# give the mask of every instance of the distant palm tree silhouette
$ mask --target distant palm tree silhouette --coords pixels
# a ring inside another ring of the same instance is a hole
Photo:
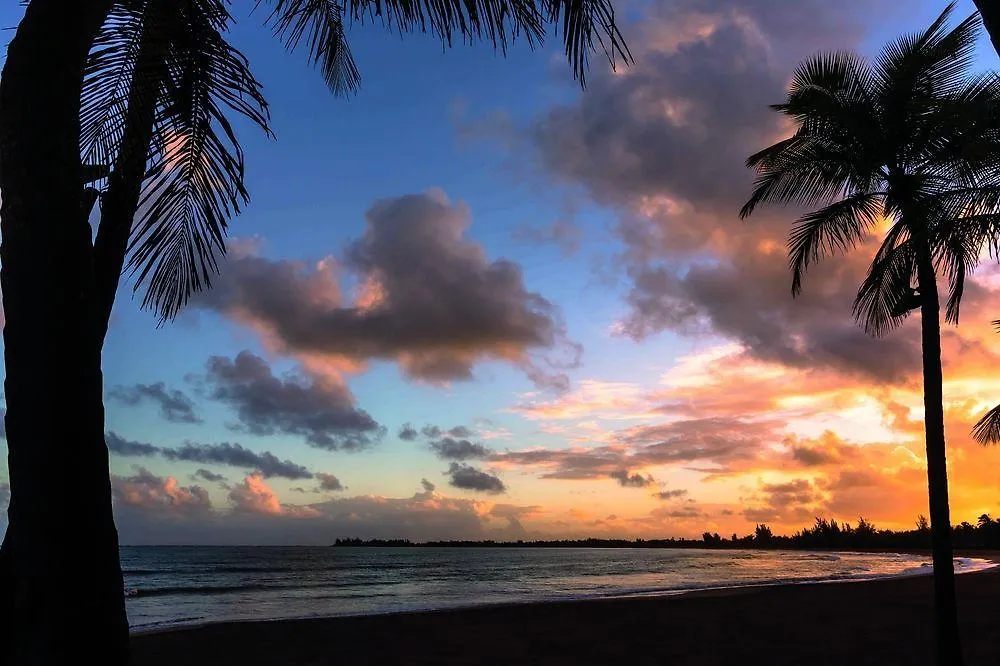
[[[953,2],[926,31],[894,40],[870,63],[850,52],[819,54],[803,62],[795,73],[785,102],[772,108],[794,120],[795,134],[748,158],[747,165],[758,173],[751,196],[740,213],[746,219],[759,204],[778,203],[821,207],[799,218],[788,237],[793,294],[799,294],[807,267],[824,256],[853,250],[888,220],[889,227],[857,295],[853,314],[869,333],[878,337],[894,330],[914,309],[921,312],[926,446],[933,551],[938,665],[960,665],[963,659],[957,621],[949,512],[943,408],[938,275],[949,281],[945,320],[957,324],[966,275],[976,266],[985,245],[996,249],[1000,227],[1000,85],[997,75],[971,73],[980,17],[974,14],[949,31],[946,26]]]
[[[1000,443],[1000,405],[998,405],[986,413],[974,426],[972,432],[974,439],[979,443],[985,445]],[[997,320],[992,323],[1000,332],[1000,320]],[[988,515],[984,516],[989,519]]]
[[[268,131],[267,105],[245,57],[226,41],[232,22],[228,0],[31,0],[8,50],[0,85],[0,188],[3,192],[2,239],[6,421],[11,489],[8,526],[0,554],[0,663],[68,663],[84,653],[110,665],[127,661],[128,632],[105,441],[101,353],[122,269],[130,270],[147,306],[166,320],[175,315],[193,292],[208,287],[223,253],[227,222],[248,201],[242,151],[231,122],[235,114]],[[401,34],[426,31],[448,46],[456,39],[487,42],[503,52],[517,37],[537,46],[553,23],[562,31],[565,55],[582,84],[595,44],[612,59],[630,60],[609,0],[262,0],[268,25],[288,49],[304,48],[334,94],[356,90],[361,79],[348,48],[346,32],[351,22],[372,23]],[[94,239],[88,222],[96,200],[101,200],[99,229]]]

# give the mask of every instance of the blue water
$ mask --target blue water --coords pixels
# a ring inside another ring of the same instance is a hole
[[[664,549],[395,548],[258,547],[126,547],[122,549],[130,623],[135,631],[209,622],[369,614],[490,604],[649,594],[667,594],[708,588],[814,581],[839,581],[930,573],[928,557],[895,554]],[[984,560],[960,559],[955,561],[960,572],[988,567]]]

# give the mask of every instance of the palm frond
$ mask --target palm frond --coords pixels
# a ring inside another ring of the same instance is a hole
[[[617,23],[613,4],[610,0],[548,0],[548,21],[562,26],[564,51],[573,69],[574,75],[584,86],[588,62],[588,55],[593,48],[595,39],[613,68],[620,57],[624,65],[632,63],[632,56]]]
[[[268,21],[276,37],[280,38],[288,51],[295,51],[305,39],[310,61],[321,69],[325,82],[335,95],[345,95],[357,91],[361,81],[360,73],[351,53],[345,31],[344,8],[341,2],[334,0],[275,0]]]
[[[155,26],[144,26],[143,19],[146,2],[118,2],[114,6],[96,38],[89,55],[85,70],[81,96],[80,124],[81,128],[81,156],[84,163],[115,164],[122,149],[122,134],[128,111],[130,93],[147,105],[155,106],[158,92],[158,80],[147,71],[138,71],[139,49],[144,39],[155,47],[158,43]]]
[[[788,241],[790,267],[793,273],[792,294],[796,295],[801,292],[802,278],[810,264],[829,254],[849,251],[858,245],[877,225],[883,212],[881,193],[864,192],[846,197],[825,207],[801,217],[791,231]]]
[[[344,31],[344,21],[378,22],[387,29],[401,33],[424,32],[432,34],[450,47],[456,38],[465,41],[487,41],[504,54],[514,40],[523,35],[531,49],[544,42],[546,24],[554,24],[562,33],[565,53],[576,78],[585,85],[589,53],[599,47],[614,68],[619,60],[626,64],[632,63],[632,56],[622,35],[611,0],[435,0],[268,0],[272,8],[268,18],[269,23],[288,48],[295,49],[303,38],[308,43],[311,60],[321,66],[328,84],[336,92],[350,92],[360,83],[360,75],[351,58]]]
[[[740,217],[745,218],[752,214],[758,205],[771,203],[811,205],[818,204],[825,205],[852,187],[852,183],[859,181],[856,163],[851,152],[838,145],[832,145],[819,138],[796,136],[780,142],[751,156],[747,161],[748,167],[755,169],[758,174],[750,197],[740,212]]]
[[[926,121],[920,124],[913,136],[914,169],[928,171],[952,181],[963,182],[971,186],[1000,180],[1000,111],[996,102],[1000,99],[1000,76],[993,72],[972,75],[950,94],[940,96],[934,101],[932,113],[926,114]]]
[[[975,440],[982,445],[997,444],[1000,440],[1000,404],[986,413],[975,425],[972,430],[972,435]]]
[[[908,102],[923,96],[945,93],[964,80],[974,61],[976,44],[981,23],[978,13],[974,12],[952,29],[948,31],[948,21],[956,6],[954,1],[947,6],[933,23],[921,33],[904,36],[887,44],[874,60],[874,71],[880,82],[883,92],[892,95],[900,102]]]
[[[135,289],[146,288],[142,306],[153,308],[163,320],[173,317],[194,293],[208,287],[218,270],[218,258],[225,253],[225,237],[228,221],[250,199],[244,183],[244,156],[226,112],[237,112],[269,133],[267,107],[258,81],[251,74],[246,58],[226,41],[222,34],[231,20],[223,0],[189,0],[175,3],[174,26],[166,63],[168,72],[156,116],[156,128],[159,136],[129,247],[128,269],[135,279]]]
[[[905,225],[898,223],[890,229],[871,264],[867,276],[860,286],[853,308],[854,317],[869,335],[880,337],[898,327],[918,304],[913,287],[916,279],[916,249]]]

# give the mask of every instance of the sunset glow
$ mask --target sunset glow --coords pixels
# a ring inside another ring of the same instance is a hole
[[[674,2],[636,8],[630,38],[637,64],[613,73],[596,59],[585,96],[552,64],[517,50],[504,62],[485,49],[445,60],[434,43],[356,43],[359,60],[389,57],[434,62],[433,80],[371,67],[364,94],[347,102],[329,99],[305,67],[259,57],[281,142],[246,135],[253,205],[233,223],[230,255],[213,289],[195,297],[177,321],[161,328],[123,292],[115,309],[104,363],[114,497],[122,543],[329,543],[337,538],[504,539],[604,536],[653,537],[747,534],[760,522],[786,534],[823,517],[908,529],[928,508],[923,436],[919,314],[885,339],[868,338],[851,317],[853,299],[879,238],[853,253],[810,268],[801,297],[792,299],[785,236],[799,211],[766,209],[744,223],[736,215],[753,181],[744,158],[790,130],[767,106],[780,101],[795,63],[819,49],[856,48],[866,55],[889,36],[926,25],[941,3],[921,2],[902,10],[889,1]],[[1000,317],[1000,273],[993,258],[966,287],[959,327],[943,327],[945,409],[953,522],[1000,513],[1000,450],[973,443],[969,429],[1000,397],[1000,339],[989,322]],[[247,52],[264,49],[265,34],[237,34]],[[5,454],[0,469],[0,502],[8,495]],[[997,65],[984,37],[982,68]]]

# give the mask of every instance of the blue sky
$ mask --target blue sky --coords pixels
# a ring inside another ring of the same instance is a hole
[[[285,509],[285,523],[268,523],[277,542],[381,534],[373,500],[400,504],[384,524],[420,537],[536,533],[700,534],[703,525],[739,532],[754,522],[746,507],[772,511],[772,521],[791,525],[819,507],[834,512],[855,506],[826,490],[797,507],[786,507],[777,486],[798,481],[773,462],[713,475],[732,461],[685,456],[626,470],[625,482],[603,471],[560,478],[558,464],[487,458],[463,463],[503,481],[506,491],[498,495],[448,485],[450,461],[434,455],[427,440],[403,441],[396,435],[404,424],[469,427],[471,440],[498,452],[571,449],[617,451],[660,437],[641,428],[676,427],[707,418],[694,408],[730,383],[708,375],[722,358],[752,369],[741,390],[753,394],[757,379],[784,372],[798,392],[785,402],[804,401],[817,385],[799,382],[796,368],[753,353],[754,341],[716,315],[700,314],[694,324],[653,326],[645,336],[621,334],[636,311],[636,282],[653,265],[739,265],[719,244],[744,228],[672,181],[635,193],[611,172],[654,173],[623,132],[638,119],[625,113],[577,128],[596,135],[581,163],[570,164],[540,136],[546,116],[566,122],[599,117],[598,101],[630,82],[659,75],[655,67],[705,66],[709,76],[727,68],[729,77],[687,99],[668,82],[634,89],[681,108],[726,104],[725,87],[740,84],[740,67],[780,84],[800,58],[818,48],[841,46],[870,52],[891,36],[928,25],[944,3],[912,2],[902,11],[887,2],[794,7],[758,1],[688,0],[630,5],[626,33],[638,58],[637,67],[617,78],[594,56],[591,88],[582,94],[561,54],[558,38],[536,53],[517,43],[503,59],[488,46],[457,45],[448,51],[426,35],[393,36],[363,25],[350,31],[352,50],[362,73],[361,92],[347,100],[332,97],[301,54],[286,54],[257,16],[246,16],[238,2],[232,40],[249,58],[271,105],[273,141],[245,124],[237,126],[247,157],[251,203],[230,228],[234,239],[256,239],[259,258],[315,263],[329,257],[343,261],[345,247],[365,233],[365,214],[375,201],[439,189],[472,214],[463,242],[480,246],[488,262],[509,259],[523,271],[523,287],[555,304],[569,338],[584,349],[579,366],[566,370],[570,388],[562,394],[536,386],[516,362],[476,361],[472,380],[432,383],[407,379],[395,360],[377,360],[339,377],[360,407],[387,431],[381,442],[359,453],[310,447],[298,434],[250,435],[231,404],[199,395],[197,382],[211,356],[232,358],[245,349],[266,360],[275,375],[297,373],[306,382],[315,380],[296,350],[282,349],[226,308],[193,308],[162,328],[123,288],[103,355],[107,387],[163,384],[190,397],[202,424],[163,420],[154,401],[107,401],[107,427],[122,437],[164,448],[230,442],[336,476],[347,489],[333,494],[293,491],[311,482],[253,477],[253,468],[210,467],[228,480],[214,484],[190,476],[205,465],[114,454],[111,465],[119,486],[136,492],[118,497],[124,541],[213,540],[205,525],[230,522],[224,540],[247,540],[240,527],[263,505],[243,500],[271,493]],[[759,412],[716,413],[749,429],[689,435],[692,439],[753,437],[761,461],[799,432],[814,436],[857,419],[882,424],[888,402],[815,403],[812,413],[781,414],[778,427]],[[668,235],[681,224],[649,210],[666,200],[688,204],[685,215],[719,232],[679,257],[677,248],[655,249],[626,235],[627,227]],[[712,135],[724,135],[730,128],[687,120],[691,141],[678,148],[677,172],[724,159],[710,149]],[[201,487],[209,494],[212,516],[170,513],[182,503],[164,490],[172,476],[182,488]],[[341,507],[331,523],[297,531],[287,527],[301,506],[323,513]],[[472,513],[483,532],[441,526],[426,514],[439,510],[445,515]],[[528,240],[559,221],[578,239],[577,247]],[[913,502],[879,517],[885,522],[908,523]],[[848,372],[838,376],[844,390],[864,395],[865,384]],[[15,25],[21,9],[0,8],[0,25]],[[986,491],[970,491],[963,506],[979,509]],[[738,34],[743,52],[729,53],[728,30]],[[771,131],[762,124],[751,128],[761,147]],[[995,57],[984,38],[981,63],[991,66]],[[654,493],[683,490],[669,506]],[[846,429],[845,441],[858,446],[870,443]],[[746,179],[731,184],[734,200],[747,187]],[[971,12],[971,2],[960,2],[958,16]],[[919,403],[913,392],[892,399]],[[804,475],[818,489],[821,477]],[[343,521],[353,511],[361,522]]]

